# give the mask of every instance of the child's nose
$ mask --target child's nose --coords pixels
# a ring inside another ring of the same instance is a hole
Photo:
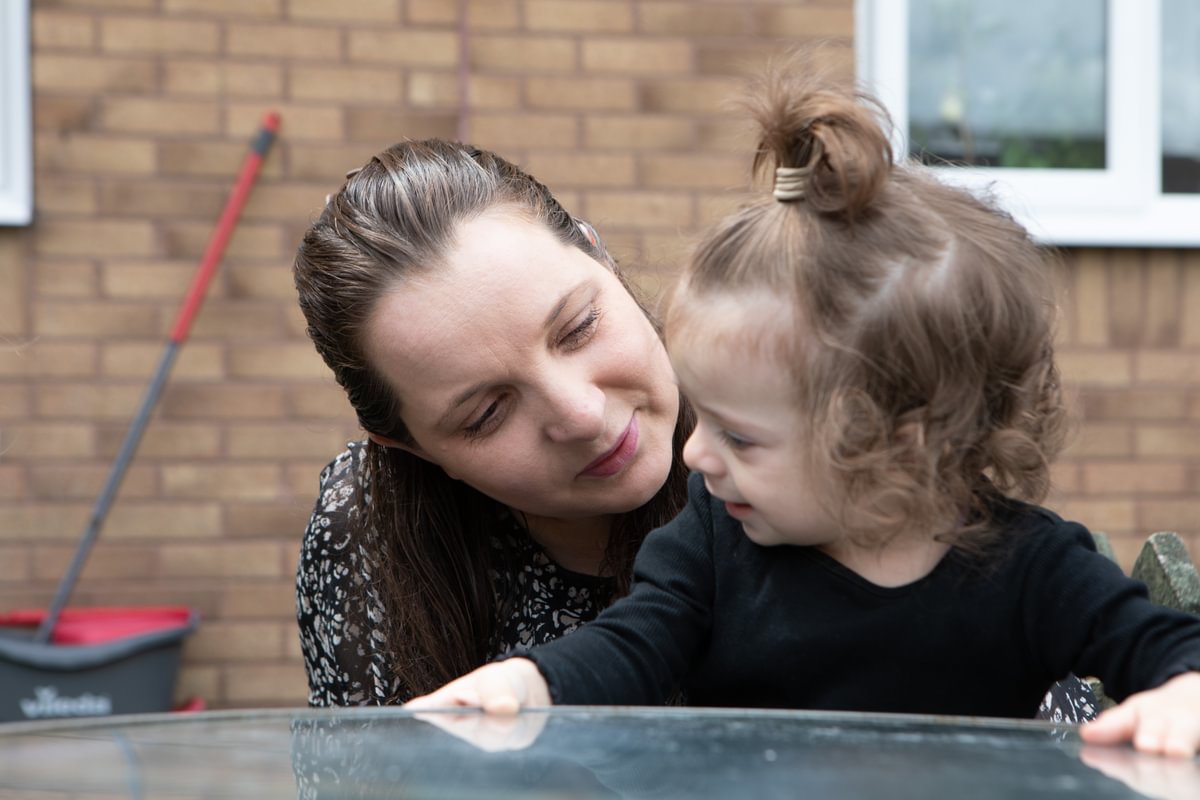
[[[685,444],[683,451],[683,460],[690,470],[701,472],[707,475],[716,475],[723,474],[723,462],[708,443],[708,435],[707,430],[702,423],[698,423]]]

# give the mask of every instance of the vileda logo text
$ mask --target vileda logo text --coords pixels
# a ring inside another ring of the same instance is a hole
[[[112,702],[110,696],[87,693],[76,696],[59,696],[57,688],[53,686],[41,686],[34,689],[34,698],[21,698],[19,702],[23,714],[29,719],[56,717],[87,716],[107,715],[112,713]]]

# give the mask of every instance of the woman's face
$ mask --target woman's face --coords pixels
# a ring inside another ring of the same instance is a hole
[[[678,411],[678,393],[663,345],[642,312],[612,271],[573,247],[561,243],[544,226],[505,212],[492,212],[461,225],[445,261],[406,279],[382,297],[367,323],[368,357],[400,397],[404,422],[417,444],[414,452],[487,495],[531,517],[574,519],[627,512],[649,501],[665,481],[672,462],[672,438]]]

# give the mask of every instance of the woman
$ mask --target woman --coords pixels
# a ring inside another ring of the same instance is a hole
[[[493,153],[433,139],[394,145],[351,174],[304,237],[295,261],[295,280],[310,337],[350,399],[368,439],[335,459],[321,475],[321,494],[304,539],[297,581],[299,621],[312,705],[391,704],[429,691],[514,646],[548,642],[588,620],[627,589],[633,557],[645,533],[671,518],[685,500],[686,471],[678,454],[691,426],[690,412],[680,401],[659,335],[590,226],[569,216],[542,184]]]

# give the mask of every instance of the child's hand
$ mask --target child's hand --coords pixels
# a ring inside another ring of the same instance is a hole
[[[1143,752],[1180,757],[1193,757],[1200,746],[1200,672],[1190,672],[1176,676],[1157,688],[1132,695],[1119,705],[1102,713],[1095,721],[1084,724],[1080,729],[1080,737],[1089,744],[1113,744],[1131,741],[1136,749]]]
[[[515,714],[522,708],[551,706],[548,685],[533,661],[523,658],[513,658],[501,662],[488,664],[428,694],[411,700],[403,707],[417,710],[456,707],[475,707],[494,714]]]

